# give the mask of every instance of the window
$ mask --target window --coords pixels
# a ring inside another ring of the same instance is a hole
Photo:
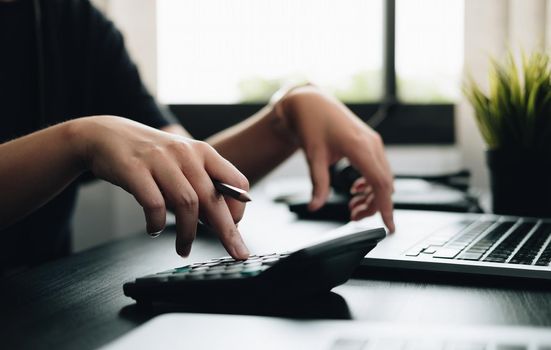
[[[322,86],[348,102],[378,101],[381,97],[382,29],[382,0],[347,0],[345,4],[337,0],[187,0],[158,0],[158,25],[159,99],[166,103],[225,103],[264,102],[284,83],[310,81]]]
[[[463,53],[463,0],[184,0],[157,0],[158,50],[158,96],[160,101],[171,105],[176,114],[192,115],[208,124],[218,124],[222,127],[244,118],[260,107],[283,84],[310,80],[332,92],[369,123],[376,110],[381,117],[376,124],[386,141],[402,143],[419,142],[453,143],[453,102],[459,98]],[[210,133],[205,130],[194,134],[200,137]],[[193,132],[195,126],[185,125]]]
[[[435,102],[450,102],[458,100],[460,94],[460,90],[463,56],[463,0],[398,0],[396,4],[396,56],[397,90],[399,99],[406,102],[430,103]]]

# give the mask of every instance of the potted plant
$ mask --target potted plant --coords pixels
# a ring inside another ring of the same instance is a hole
[[[549,55],[543,52],[535,52],[528,57],[523,55],[519,65],[510,52],[504,62],[492,61],[489,76],[489,90],[487,95],[470,79],[464,87],[464,92],[474,108],[478,127],[487,145],[486,158],[490,173],[493,211],[499,214],[524,215],[528,216],[551,217],[551,64]]]

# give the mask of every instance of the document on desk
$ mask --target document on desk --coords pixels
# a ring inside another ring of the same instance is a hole
[[[530,327],[495,327],[489,326],[463,327],[455,325],[433,325],[382,323],[344,320],[296,320],[266,317],[205,314],[166,314],[152,320],[103,348],[111,350],[165,348],[163,349],[279,349],[382,350],[408,349],[439,350],[547,350],[551,349],[551,329]]]

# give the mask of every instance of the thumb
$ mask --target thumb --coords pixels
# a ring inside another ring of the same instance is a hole
[[[330,177],[329,172],[329,166],[328,161],[323,152],[316,152],[308,157],[308,162],[312,184],[312,198],[308,206],[309,211],[315,211],[321,208],[325,203],[329,194]]]

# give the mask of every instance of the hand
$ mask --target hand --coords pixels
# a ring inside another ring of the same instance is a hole
[[[350,216],[352,220],[359,220],[365,217],[371,216],[377,212],[377,208],[371,205],[375,197],[373,190],[373,186],[369,185],[366,179],[360,176],[353,184],[350,189],[350,194],[353,196],[349,202],[349,206]]]
[[[92,170],[95,175],[121,187],[133,195],[143,208],[147,224],[147,231],[153,236],[157,235],[164,229],[166,217],[166,207],[172,208],[176,217],[176,252],[182,256],[188,256],[196,233],[196,226],[199,218],[215,230],[227,251],[236,259],[246,259],[249,253],[235,224],[243,217],[245,205],[232,198],[226,198],[218,193],[213,186],[212,178],[243,189],[248,190],[249,186],[247,179],[229,162],[220,156],[212,147],[205,143],[154,129],[127,119],[107,116],[81,118],[73,121],[76,147],[85,167]]]
[[[313,185],[313,191],[309,209],[314,211],[323,206],[329,193],[330,178],[328,168],[343,157],[347,157],[352,165],[356,168],[369,183],[371,187],[371,194],[363,199],[370,199],[370,210],[357,210],[352,217],[359,218],[364,215],[380,211],[384,222],[390,232],[394,231],[392,195],[393,189],[392,174],[384,152],[383,142],[379,134],[366,125],[345,106],[336,99],[324,94],[314,86],[304,86],[293,89],[275,105],[275,111],[284,121],[296,137],[305,153],[308,164]]]

